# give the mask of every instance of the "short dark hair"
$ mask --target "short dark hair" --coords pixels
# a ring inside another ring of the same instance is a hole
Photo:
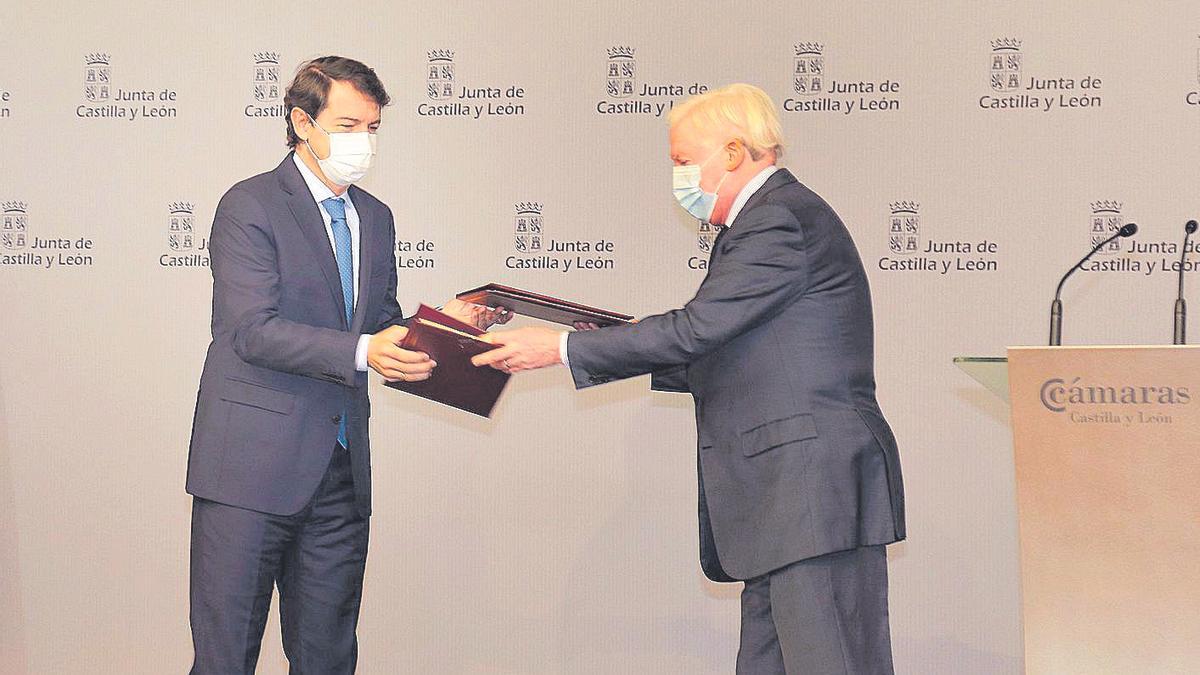
[[[325,109],[331,84],[335,80],[350,83],[357,90],[370,98],[382,108],[391,102],[382,83],[373,69],[356,60],[338,56],[324,56],[302,63],[284,96],[285,117],[287,125],[287,146],[293,148],[302,141],[295,132],[291,119],[291,110],[298,107],[315,119]]]

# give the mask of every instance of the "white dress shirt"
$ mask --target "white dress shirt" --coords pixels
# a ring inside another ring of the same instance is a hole
[[[749,200],[779,168],[776,166],[772,165],[763,169],[760,173],[755,175],[739,192],[732,205],[726,219],[725,227],[730,228],[742,209]]]
[[[322,203],[326,199],[338,196],[314,174],[295,152],[292,157],[317,206],[323,220],[331,248],[336,258],[336,245],[332,227],[332,219]],[[339,197],[344,201],[346,221],[350,231],[354,285],[353,292],[353,301],[357,307],[359,292],[360,248],[360,222],[359,217],[347,190]],[[359,372],[368,370],[367,355],[370,335],[361,335],[356,350],[356,368]]]
[[[765,168],[757,174],[740,190],[731,207],[726,219],[725,227],[730,228],[742,209],[748,201],[780,167],[772,165]],[[570,332],[564,331],[560,337],[559,347],[560,359],[563,365],[569,368],[568,351],[567,346]]]

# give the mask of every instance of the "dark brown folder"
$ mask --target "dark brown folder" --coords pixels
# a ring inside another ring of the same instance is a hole
[[[634,316],[587,306],[527,291],[493,283],[458,294],[457,299],[489,307],[503,307],[519,314],[570,326],[577,322],[595,323],[602,327],[630,323]]]
[[[510,375],[490,367],[476,367],[471,362],[472,357],[499,347],[479,339],[484,331],[422,304],[417,313],[409,322],[407,335],[399,346],[404,349],[423,352],[429,355],[437,364],[429,378],[419,382],[386,382],[387,386],[488,418],[509,379]]]

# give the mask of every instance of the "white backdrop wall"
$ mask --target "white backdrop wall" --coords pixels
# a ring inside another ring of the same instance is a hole
[[[392,206],[397,222],[401,303],[408,309],[493,280],[642,315],[680,306],[701,280],[699,232],[671,201],[663,108],[695,88],[743,80],[760,85],[785,107],[786,166],[832,203],[856,238],[874,288],[879,397],[900,441],[908,496],[910,539],[890,549],[893,641],[901,673],[1017,673],[1021,664],[1015,509],[1007,410],[951,367],[954,354],[1000,354],[1005,345],[1044,341],[1046,307],[1058,276],[1091,244],[1092,229],[1137,220],[1146,251],[1107,253],[1066,290],[1066,341],[1074,344],[1169,342],[1174,277],[1161,261],[1176,258],[1183,221],[1197,216],[1200,6],[1193,2],[695,2],[145,3],[111,0],[0,6],[0,196],[7,228],[0,263],[0,673],[181,672],[188,666],[187,561],[190,498],[182,491],[190,422],[207,335],[211,286],[205,244],[215,204],[232,182],[274,167],[285,153],[279,91],[303,59],[338,52],[374,65],[393,97],[380,134],[380,162],[363,185]],[[379,387],[374,391],[375,513],[360,632],[364,673],[728,673],[737,647],[738,586],[707,583],[697,564],[693,414],[686,397],[649,393],[646,377],[575,393],[562,369],[516,377],[492,420],[481,420]],[[588,253],[523,253],[516,248],[518,211],[533,203],[545,246],[585,241]],[[285,673],[273,618],[259,670]],[[431,99],[429,66],[453,66],[449,99]],[[822,94],[795,70],[823,64]],[[516,268],[533,259],[557,261],[558,268]],[[470,104],[470,115],[427,115]],[[459,98],[495,89],[497,98]]]

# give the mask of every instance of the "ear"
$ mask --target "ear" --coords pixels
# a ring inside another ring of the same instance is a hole
[[[731,172],[736,170],[745,160],[748,155],[746,148],[740,139],[735,139],[728,142],[722,149],[726,157],[725,170]]]
[[[307,114],[297,107],[293,107],[290,113],[290,120],[293,128],[297,136],[303,141],[307,141],[308,137],[311,132],[311,120]]]

